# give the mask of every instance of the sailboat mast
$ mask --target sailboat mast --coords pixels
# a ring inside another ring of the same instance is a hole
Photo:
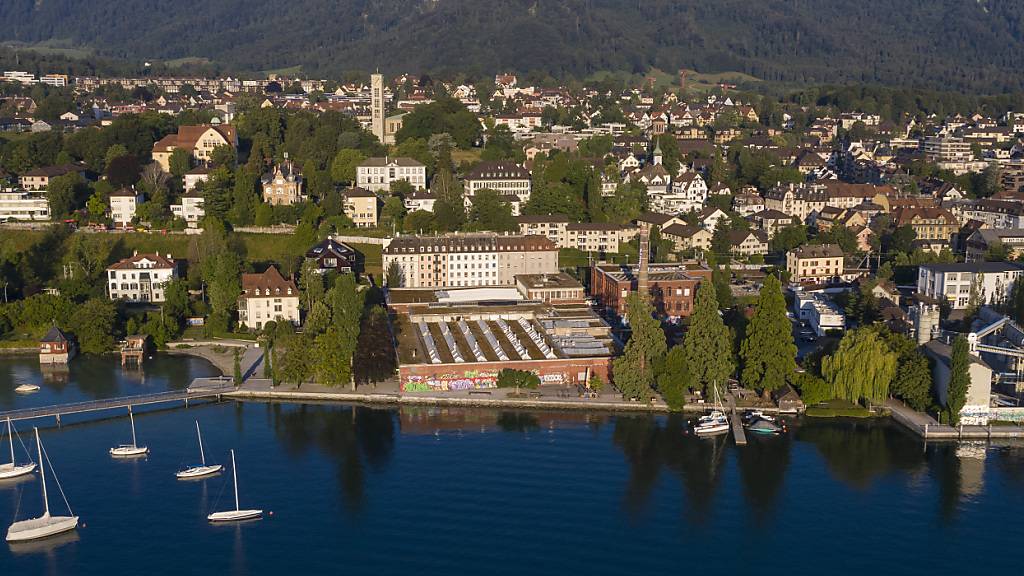
[[[12,426],[10,418],[8,416],[7,421],[8,434],[10,445],[10,453],[11,461],[12,467],[15,462],[14,457],[15,459],[14,450],[13,439]]]
[[[205,465],[205,457],[203,445],[202,441],[200,428],[197,420],[196,422],[197,434],[198,438],[200,451],[201,455],[201,462],[204,467]]]
[[[237,512],[240,508],[239,503],[237,481],[237,471],[235,461],[235,456],[233,448],[231,451],[232,461],[233,480],[234,488],[234,492],[236,507]]]
[[[137,446],[133,415],[131,408],[129,405],[129,413],[131,426],[132,438],[132,446],[133,448]]]
[[[38,432],[38,428],[34,428],[36,438],[39,461],[39,465],[41,476],[42,492],[44,503],[44,516],[48,517],[49,515],[48,498],[45,475],[45,466],[44,457],[42,451],[41,443]]]

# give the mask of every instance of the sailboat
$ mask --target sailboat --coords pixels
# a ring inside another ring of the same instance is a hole
[[[7,418],[7,426],[10,445],[10,463],[0,464],[0,480],[10,479],[31,473],[35,470],[36,464],[30,461],[29,463],[20,465],[16,463],[15,459],[13,439],[14,440],[13,426],[10,418]]]
[[[234,492],[236,508],[232,510],[212,513],[208,515],[208,520],[212,522],[219,522],[238,521],[261,518],[263,511],[256,509],[241,510],[239,504],[237,478],[237,468],[235,462],[235,456],[233,448],[231,452]]]
[[[703,416],[698,419],[698,423],[694,427],[694,431],[697,436],[713,436],[726,433],[730,430],[730,424],[719,399],[717,385],[716,383],[713,388],[715,395],[715,399],[714,410],[708,415]]]
[[[190,479],[202,477],[218,473],[224,468],[221,464],[206,465],[205,457],[200,428],[197,420],[196,427],[201,457],[201,465],[189,467],[176,473],[177,479]]]
[[[44,454],[37,427],[35,431],[41,477],[42,492],[44,505],[44,514],[40,517],[11,523],[6,538],[6,542],[20,542],[39,539],[75,529],[78,524],[79,517],[74,515],[66,516],[51,516],[49,506],[45,472]],[[63,492],[51,465],[51,470],[54,474],[57,485],[63,498]],[[69,513],[73,514],[70,509],[68,504]]]
[[[131,425],[132,439],[131,444],[123,444],[110,449],[110,454],[115,457],[131,457],[145,455],[150,451],[147,446],[137,446],[133,414],[129,405],[129,413]]]

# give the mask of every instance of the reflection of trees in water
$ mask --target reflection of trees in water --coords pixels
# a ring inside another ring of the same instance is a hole
[[[613,442],[622,449],[630,465],[630,477],[625,496],[625,506],[631,514],[639,514],[647,504],[662,468],[666,469],[679,477],[687,494],[690,515],[695,523],[705,523],[709,517],[713,498],[720,481],[725,451],[730,440],[727,436],[705,439],[684,434],[685,422],[682,416],[673,414],[664,419],[651,416],[620,416],[615,419]]]
[[[795,432],[797,439],[814,445],[823,458],[830,471],[839,479],[855,489],[865,489],[877,477],[895,471],[911,471],[921,468],[925,462],[921,444],[919,440],[890,423],[868,419],[830,419],[824,422],[805,418]]]
[[[394,411],[353,406],[301,405],[291,407],[274,403],[271,409],[272,427],[289,455],[296,457],[305,454],[314,448],[337,462],[339,485],[343,500],[351,512],[361,511],[365,496],[366,469],[377,472],[382,471],[390,461],[393,453],[395,440]]]
[[[789,434],[777,437],[758,436],[748,432],[747,436],[749,444],[745,448],[737,450],[738,467],[746,499],[749,504],[755,520],[759,524],[764,522],[774,507],[783,486],[786,472],[790,462],[791,438]]]
[[[527,432],[536,430],[540,428],[539,418],[533,414],[525,412],[500,412],[496,421],[497,426],[502,430],[508,432]]]
[[[948,442],[946,443],[929,445],[926,450],[926,454],[931,474],[934,480],[938,484],[939,510],[940,519],[945,523],[951,523],[955,518],[962,492],[961,465],[960,460],[956,453],[956,442]]]

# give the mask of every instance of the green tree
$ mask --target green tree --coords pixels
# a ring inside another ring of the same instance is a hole
[[[172,151],[168,161],[170,172],[175,178],[183,178],[184,174],[191,170],[192,156],[188,151],[182,148],[177,148]]]
[[[722,391],[728,379],[735,367],[729,331],[720,315],[714,285],[709,282],[702,282],[697,292],[694,312],[690,320],[690,326],[683,343],[687,361],[696,384],[709,394],[712,386],[716,386]]]
[[[510,232],[518,229],[518,225],[513,217],[510,204],[503,201],[495,190],[485,188],[477,191],[472,198],[472,206],[467,224],[468,229],[480,231]]]
[[[505,368],[498,373],[496,384],[498,388],[516,388],[515,394],[518,395],[521,388],[532,389],[538,389],[541,383],[540,378],[533,372],[524,370],[510,369]]]
[[[865,400],[879,404],[884,402],[889,395],[889,387],[895,373],[897,356],[879,337],[875,331],[869,328],[861,328],[847,333],[833,354],[822,359],[822,375],[835,391],[836,397],[855,403]]]
[[[949,421],[955,426],[959,424],[960,413],[966,403],[967,394],[970,384],[969,367],[970,363],[968,342],[964,336],[960,334],[953,343],[950,360],[950,378],[947,391],[946,406]]]
[[[233,382],[235,387],[241,386],[243,380],[242,376],[240,358],[240,352],[238,348],[235,347],[233,357]]]
[[[77,172],[55,177],[50,179],[47,189],[47,197],[52,215],[58,218],[66,217],[79,208],[88,193],[88,189],[83,178]]]
[[[657,390],[668,405],[670,410],[675,411],[681,410],[685,404],[686,393],[696,385],[688,365],[684,348],[680,346],[673,346],[667,353],[657,376]]]
[[[771,241],[771,247],[773,252],[782,253],[790,251],[807,242],[808,239],[806,226],[800,224],[789,225],[777,230]]]
[[[360,150],[350,149],[341,149],[335,156],[332,162],[330,171],[331,177],[336,184],[354,184],[356,180],[357,166],[364,162],[366,158]]]
[[[115,303],[106,298],[91,298],[81,305],[77,307],[70,321],[69,327],[76,337],[81,352],[87,354],[100,354],[111,350],[115,343],[117,312]]]
[[[798,390],[805,405],[810,406],[834,399],[835,395],[834,388],[822,379],[807,372],[799,372],[791,375],[791,384]]]
[[[666,339],[659,322],[654,316],[654,308],[646,298],[636,293],[631,293],[626,300],[627,315],[632,329],[631,336],[621,356],[613,362],[613,377],[616,386],[626,399],[635,398],[645,403],[651,399],[655,382],[655,366],[665,356],[667,349]]]
[[[742,382],[748,388],[766,391],[781,389],[796,369],[795,359],[797,351],[792,335],[792,326],[786,314],[786,306],[781,284],[775,275],[768,275],[765,279],[759,295],[756,311],[746,330],[746,337],[741,345],[740,356],[742,367]]]
[[[390,288],[401,288],[404,282],[404,274],[400,265],[396,260],[392,260],[388,266],[386,272],[386,285]]]

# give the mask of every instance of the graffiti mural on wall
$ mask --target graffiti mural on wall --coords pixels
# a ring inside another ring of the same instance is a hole
[[[439,391],[450,391],[489,388],[495,388],[497,384],[497,371],[466,371],[460,375],[453,373],[449,373],[426,376],[409,375],[402,382],[402,392]]]

